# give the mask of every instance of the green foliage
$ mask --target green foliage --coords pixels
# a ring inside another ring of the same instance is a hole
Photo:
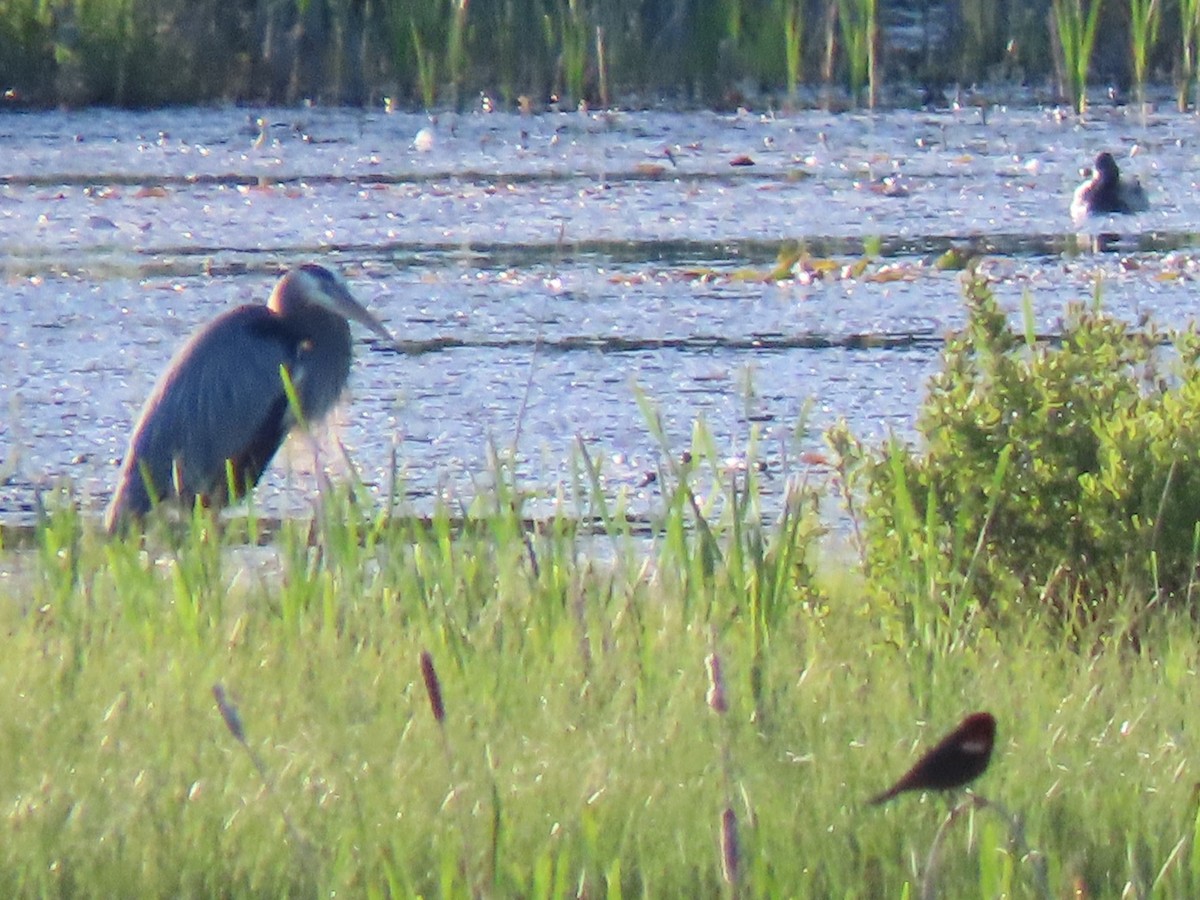
[[[1140,102],[1144,102],[1145,88],[1148,61],[1157,41],[1161,17],[1161,5],[1159,0],[1130,0],[1130,36],[1131,66],[1135,90]]]
[[[53,78],[53,55],[46,52],[47,45],[52,43],[53,19],[49,6],[37,0],[0,0],[0,85],[16,84],[18,79],[43,80]]]
[[[838,0],[838,15],[845,52],[848,82],[851,96],[858,103],[864,86],[868,88],[868,106],[874,109],[878,87],[877,59],[879,35],[877,0]]]
[[[1192,88],[1196,83],[1198,60],[1200,56],[1200,0],[1179,0],[1180,50],[1176,76],[1178,109],[1185,112],[1188,107],[1188,98]]]
[[[589,494],[604,475],[581,453],[588,478],[578,498],[605,526],[598,538],[582,532],[580,516],[558,516],[531,530],[522,491],[497,453],[491,483],[464,518],[390,519],[343,495],[329,495],[313,523],[285,523],[265,552],[239,544],[244,525],[234,518],[220,531],[204,508],[173,529],[155,527],[143,538],[107,543],[81,519],[68,495],[35,531],[28,576],[0,579],[0,621],[8,640],[0,675],[6,685],[0,743],[10,761],[0,779],[11,813],[1,820],[0,882],[6,894],[309,895],[320,893],[560,896],[577,890],[604,895],[719,891],[720,877],[707,810],[725,795],[707,722],[701,666],[717,633],[730,660],[731,734],[748,741],[748,711],[783,720],[781,689],[791,675],[768,655],[773,642],[793,647],[794,614],[819,595],[803,575],[815,528],[815,489],[797,485],[778,528],[761,520],[756,475],[727,479],[700,429],[691,467],[662,475],[667,504],[649,536],[634,537],[619,505]],[[444,715],[433,716],[419,685],[435,663]],[[18,551],[5,551],[0,569],[26,568]],[[150,839],[162,827],[176,839]]]
[[[941,896],[1196,895],[1200,888],[1196,770],[1200,740],[1189,690],[1200,661],[1193,617],[1169,607],[1132,630],[1035,614],[1006,625],[1000,617],[953,618],[914,590],[877,602],[891,574],[877,569],[866,582],[835,553],[816,555],[818,487],[793,474],[784,513],[768,520],[759,502],[759,473],[751,434],[745,468],[730,473],[701,422],[686,453],[664,452],[653,516],[635,523],[605,486],[604,455],[579,451],[574,494],[531,528],[531,497],[497,451],[484,490],[465,514],[402,518],[329,489],[313,522],[285,522],[271,536],[233,516],[217,528],[207,510],[134,539],[106,540],[66,493],[54,495],[34,531],[0,549],[0,683],[1,889],[5,896],[585,896],[897,897],[935,891]],[[916,753],[973,709],[992,710],[1001,726],[991,768],[974,786],[993,802],[969,801],[952,822],[940,801],[909,794],[880,809],[861,802],[902,772]],[[984,492],[997,509],[1009,471],[996,464]],[[1136,594],[1113,603],[1116,621],[1138,621]],[[659,411],[642,397],[652,431],[664,438]]]
[[[0,85],[20,103],[140,106],[189,102],[232,101],[292,104],[305,100],[362,105],[390,98],[393,106],[462,107],[479,92],[498,94],[510,108],[527,95],[535,106],[553,96],[568,105],[660,97],[713,104],[743,102],[747,84],[763,91],[764,102],[803,101],[798,88],[818,70],[827,81],[842,76],[857,100],[865,87],[872,104],[886,73],[907,80],[933,83],[1039,79],[1051,74],[1051,43],[1059,43],[1059,69],[1079,97],[1094,42],[1129,48],[1126,61],[1115,60],[1119,80],[1127,71],[1136,85],[1157,65],[1173,67],[1183,103],[1194,80],[1197,0],[1178,0],[1179,15],[1160,15],[1163,0],[1130,0],[1128,15],[1099,11],[1099,0],[1053,0],[1058,16],[1048,29],[1044,3],[950,0],[945,15],[963,26],[940,38],[937,17],[930,20],[929,45],[916,50],[881,34],[884,17],[876,0],[724,0],[690,4],[661,0],[396,0],[385,3],[316,3],[309,0],[252,0],[230,6],[214,0],[0,0]],[[1163,20],[1163,38],[1154,54],[1158,20]]]
[[[579,100],[585,97],[585,76],[588,63],[589,29],[587,6],[579,0],[559,0],[558,4],[557,17],[559,24],[558,44],[561,48],[561,66],[564,73],[566,94]]]
[[[787,93],[790,97],[794,96],[803,78],[803,54],[805,35],[805,15],[802,0],[776,0],[777,14],[782,22],[782,33],[784,48]]]
[[[1041,597],[1071,616],[1092,616],[1101,604],[1133,591],[1147,597],[1186,599],[1192,587],[1200,512],[1200,339],[1193,330],[1170,335],[1168,344],[1151,326],[1137,330],[1095,308],[1070,307],[1059,336],[1047,341],[1016,331],[982,280],[967,284],[968,324],[948,340],[941,370],[932,380],[917,424],[924,446],[914,453],[894,443],[871,454],[843,433],[834,436],[848,477],[865,490],[863,543],[872,574],[898,591],[905,581],[936,602],[989,605],[1004,597]]]
[[[1102,0],[1088,0],[1085,7],[1085,0],[1052,0],[1053,15],[1058,37],[1058,46],[1061,56],[1069,98],[1078,113],[1084,114],[1087,104],[1087,81],[1096,38]]]

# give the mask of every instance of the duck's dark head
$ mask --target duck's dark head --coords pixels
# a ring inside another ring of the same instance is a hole
[[[1104,183],[1115,183],[1119,178],[1119,170],[1116,162],[1113,156],[1110,152],[1105,151],[1097,155],[1094,165],[1096,179]]]

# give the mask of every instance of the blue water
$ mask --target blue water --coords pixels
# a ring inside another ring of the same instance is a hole
[[[961,322],[959,275],[929,264],[950,244],[967,244],[988,254],[982,268],[1014,311],[1029,291],[1039,330],[1053,332],[1065,302],[1090,296],[1099,278],[1108,308],[1177,325],[1193,318],[1199,154],[1194,117],[1152,113],[1146,121],[1121,108],[1094,110],[1086,124],[1052,109],[964,111],[778,116],[656,113],[416,116],[314,109],[0,114],[0,470],[0,523],[28,520],[39,492],[70,480],[87,515],[100,517],[139,406],[172,354],[192,330],[233,304],[263,301],[281,268],[311,259],[344,272],[357,294],[412,351],[401,355],[365,340],[359,344],[349,399],[315,443],[294,440],[268,473],[255,502],[263,515],[297,515],[315,494],[314,465],[346,478],[349,462],[373,491],[387,490],[395,457],[413,510],[428,510],[437,496],[465,505],[486,482],[488,445],[513,452],[522,483],[551,502],[569,477],[579,441],[602,466],[607,488],[637,511],[654,509],[657,487],[647,476],[691,441],[695,421],[702,420],[731,470],[755,443],[771,491],[815,465],[823,428],[844,416],[863,437],[913,433],[914,417],[945,331]],[[1079,171],[1103,148],[1151,191],[1151,212],[1095,225],[1121,235],[1114,253],[1079,252],[1066,210]],[[803,241],[817,263],[812,276],[764,281],[784,240]],[[640,391],[661,411],[669,449],[664,452],[636,401]],[[860,348],[859,335],[888,336],[899,346]],[[843,271],[867,250],[874,254],[862,273]],[[432,148],[413,146],[423,128],[431,128]]]

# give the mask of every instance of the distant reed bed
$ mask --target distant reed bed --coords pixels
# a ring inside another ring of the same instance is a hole
[[[369,105],[385,101],[406,108],[467,108],[483,95],[500,108],[655,103],[731,107],[742,103],[904,105],[952,85],[1003,82],[1042,87],[1079,107],[1088,84],[1136,92],[1146,82],[1176,85],[1183,104],[1195,80],[1195,0],[879,0],[713,0],[699,5],[672,0],[251,0],[235,5],[203,0],[5,0],[0,3],[0,84],[7,105],[150,105],[223,102]]]

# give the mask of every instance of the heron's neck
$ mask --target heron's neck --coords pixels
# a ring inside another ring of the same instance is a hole
[[[349,325],[343,318],[319,308],[310,307],[292,314],[288,322],[295,340],[294,361],[292,375],[305,417],[311,421],[321,419],[338,401],[347,381],[352,357],[352,339]]]

